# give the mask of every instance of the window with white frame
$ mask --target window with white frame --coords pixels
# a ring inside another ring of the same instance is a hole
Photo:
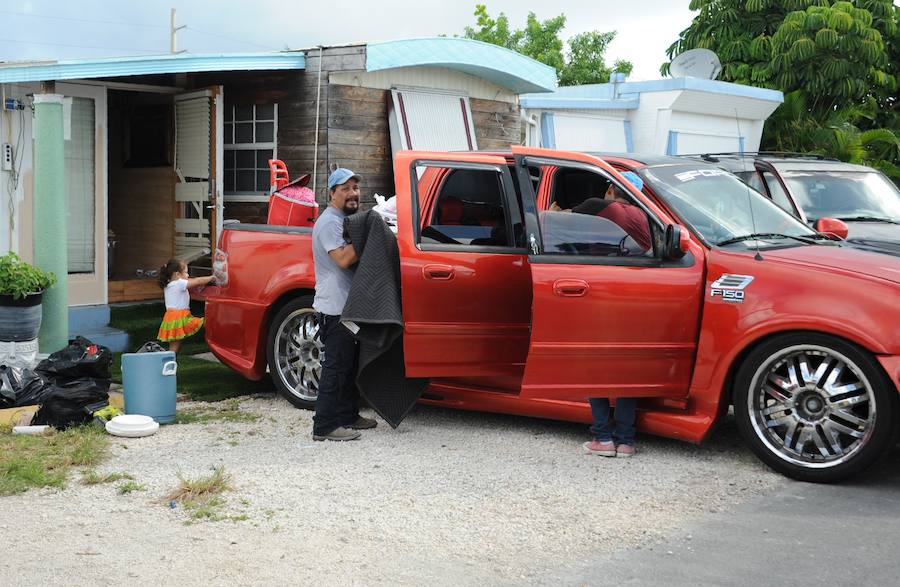
[[[277,157],[277,104],[258,104],[256,105],[226,105],[224,125],[224,161],[225,175],[224,179],[225,201],[241,202],[268,201],[270,182],[268,160]]]

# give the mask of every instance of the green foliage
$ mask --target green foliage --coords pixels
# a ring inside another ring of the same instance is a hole
[[[615,32],[588,31],[574,36],[569,40],[567,55],[563,52],[564,44],[559,35],[567,22],[564,13],[541,22],[533,12],[528,14],[524,29],[511,29],[508,17],[502,12],[495,18],[490,16],[485,5],[479,4],[475,8],[476,26],[464,28],[464,37],[501,46],[516,51],[555,68],[561,85],[575,85],[608,82],[612,71],[630,73],[634,65],[624,60],[617,60],[612,69],[606,65],[604,55],[609,44],[615,37]]]
[[[715,50],[722,61],[722,80],[778,89],[785,93],[785,102],[767,121],[762,143],[764,149],[819,153],[878,168],[899,182],[900,151],[897,147],[900,112],[897,95],[900,73],[900,8],[890,0],[691,0],[690,9],[700,12],[667,51],[670,59],[687,50],[701,47]],[[664,75],[669,71],[667,63],[660,68]]]
[[[68,471],[73,467],[95,466],[104,461],[108,454],[109,438],[105,431],[92,426],[72,427],[63,432],[50,431],[40,436],[0,434],[0,497],[24,492],[31,488],[52,487],[64,489]]]
[[[56,276],[52,273],[43,271],[39,268],[25,262],[15,253],[10,252],[0,258],[0,294],[12,295],[16,299],[24,298],[28,294],[42,292],[56,283]]]
[[[723,79],[730,82],[776,88],[786,92],[805,90],[815,97],[807,104],[813,112],[823,116],[849,103],[856,103],[871,95],[893,95],[897,88],[897,60],[888,54],[897,44],[897,8],[892,6],[891,0],[858,0],[854,2],[821,0],[694,0],[690,7],[701,12],[666,52],[670,58],[692,48],[702,47],[714,50],[723,62]],[[668,63],[661,68],[664,75],[668,70]]]
[[[900,184],[900,131],[895,129],[877,128],[862,130],[877,117],[878,103],[871,97],[860,105],[837,110],[822,122],[810,115],[805,92],[795,91],[785,95],[785,102],[767,121],[762,143],[768,148],[781,151],[815,153],[853,163],[869,166],[880,170],[896,183]]]

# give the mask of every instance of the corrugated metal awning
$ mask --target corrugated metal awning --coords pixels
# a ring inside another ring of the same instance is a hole
[[[268,53],[210,54],[200,55],[187,53],[150,56],[31,62],[0,63],[0,83],[34,82],[56,80],[71,80],[161,74],[213,72],[222,71],[299,70],[305,69],[305,54],[301,52],[276,52]]]
[[[429,67],[441,67],[461,71],[485,79],[519,94],[530,92],[548,92],[557,89],[556,69],[521,54],[496,45],[463,38],[440,37],[441,38],[407,39],[367,44],[366,70],[370,72],[396,68],[422,66]]]

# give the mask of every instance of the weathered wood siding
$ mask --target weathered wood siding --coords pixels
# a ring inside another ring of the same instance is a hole
[[[330,84],[329,90],[328,145],[327,156],[329,165],[350,168],[363,177],[361,184],[361,203],[367,207],[374,204],[374,194],[378,193],[386,197],[394,195],[392,157],[388,124],[388,111],[387,106],[390,92],[383,90]]]
[[[517,105],[506,102],[471,98],[470,101],[474,122],[477,145],[480,150],[500,149],[505,150],[509,149],[511,144],[522,144],[522,134],[521,121]]]

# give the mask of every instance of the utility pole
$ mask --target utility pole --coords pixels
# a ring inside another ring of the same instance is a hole
[[[176,8],[171,8],[170,29],[170,52],[174,54],[178,53],[176,37],[177,31],[186,28],[186,25],[176,26]]]

